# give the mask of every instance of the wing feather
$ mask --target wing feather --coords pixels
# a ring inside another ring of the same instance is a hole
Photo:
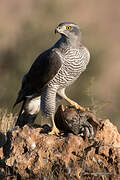
[[[40,95],[41,93],[50,81],[57,73],[61,66],[61,61],[59,56],[56,52],[56,51],[52,49],[48,49],[48,50],[44,52],[41,55],[40,54],[32,65],[29,71],[24,77],[22,82],[22,86],[18,94],[18,97],[14,105],[14,106],[24,100],[28,96],[33,96],[31,95],[36,94]]]

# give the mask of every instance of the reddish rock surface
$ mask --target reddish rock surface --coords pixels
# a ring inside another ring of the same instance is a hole
[[[84,139],[79,135],[74,135],[73,133],[63,134],[59,136],[51,135],[44,133],[48,126],[40,127],[34,127],[26,125],[22,128],[16,127],[10,132],[8,132],[7,138],[7,142],[3,144],[0,149],[0,177],[4,179],[7,171],[8,180],[11,176],[14,180],[15,178],[22,179],[55,179],[55,180],[59,179],[61,180],[68,179],[72,180],[77,179],[105,179],[103,178],[112,179],[120,179],[120,135],[116,127],[108,120],[101,120],[97,128],[95,137],[92,140],[88,138]],[[94,114],[93,117],[97,119]]]

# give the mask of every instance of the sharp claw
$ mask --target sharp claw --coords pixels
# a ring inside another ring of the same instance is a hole
[[[86,111],[86,108],[82,107],[79,105],[78,104],[77,109],[80,109],[82,111]]]
[[[89,108],[85,108],[81,106],[78,104],[74,104],[74,106],[76,109],[80,109],[82,111],[90,111],[90,109]]]
[[[90,109],[89,108],[85,108],[80,106],[79,110],[80,109],[82,111],[90,111]]]
[[[49,131],[50,136],[51,135],[57,135],[58,136],[60,132],[55,126],[50,133]]]

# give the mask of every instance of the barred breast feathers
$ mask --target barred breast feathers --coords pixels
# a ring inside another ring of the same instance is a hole
[[[65,62],[68,63],[74,62],[78,65],[80,64],[78,64],[79,62],[82,66],[82,64],[86,67],[88,64],[90,59],[90,55],[89,50],[84,46],[79,47],[81,48],[75,49],[74,49],[70,47],[65,47],[67,48],[63,50],[61,49],[55,48],[54,50],[59,56],[62,62],[65,63]]]
[[[61,67],[58,71],[58,72],[55,76],[50,82],[48,86],[50,87],[51,86],[55,85],[56,87],[58,86],[62,87],[61,86],[65,87],[73,83],[80,75],[84,70],[85,72],[86,67],[89,62],[90,56],[90,54],[86,47],[83,46],[78,49],[68,48],[67,46],[66,50],[61,52],[60,50],[56,48],[54,49],[59,56],[62,62],[62,66]]]

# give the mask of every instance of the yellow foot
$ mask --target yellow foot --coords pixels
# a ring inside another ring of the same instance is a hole
[[[89,111],[90,109],[89,108],[85,108],[81,106],[75,102],[70,105],[73,105],[76,109],[80,109],[82,111]]]
[[[53,127],[52,131],[48,133],[51,135],[59,135],[60,132],[59,129],[58,129],[55,127]]]

